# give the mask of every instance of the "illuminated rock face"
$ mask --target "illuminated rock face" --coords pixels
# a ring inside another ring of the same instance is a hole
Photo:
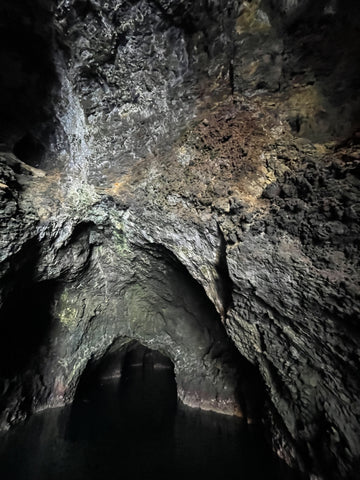
[[[179,398],[186,404],[258,420],[262,414],[279,456],[292,466],[323,479],[357,478],[359,453],[359,273],[359,134],[356,114],[359,110],[358,15],[355,2],[262,2],[110,1],[105,3],[93,1],[25,2],[1,6],[1,36],[12,41],[3,43],[2,108],[0,166],[1,247],[0,267],[1,417],[4,428],[36,410],[70,402],[86,366],[107,355],[125,350],[134,340],[169,357],[174,364]]]

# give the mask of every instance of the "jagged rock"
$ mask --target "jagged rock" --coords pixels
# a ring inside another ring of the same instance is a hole
[[[1,105],[10,121],[1,123],[0,182],[1,233],[0,284],[1,305],[0,350],[1,427],[6,428],[38,410],[71,402],[85,368],[107,355],[125,351],[134,341],[167,355],[174,363],[179,399],[193,406],[265,421],[277,454],[293,467],[302,469],[310,478],[356,479],[359,465],[359,280],[359,136],[354,119],[359,106],[358,42],[356,34],[358,14],[355,2],[264,1],[232,2],[225,0],[205,2],[171,1],[37,1],[17,6],[5,1],[0,11],[8,14],[8,25],[0,24],[5,33],[26,29],[27,47],[16,41],[4,57],[9,73],[0,83],[5,99]],[[32,75],[43,75],[45,93],[42,98]],[[10,83],[15,70],[20,72],[18,83]],[[36,65],[37,49],[43,54]],[[16,97],[21,89],[28,98]]]

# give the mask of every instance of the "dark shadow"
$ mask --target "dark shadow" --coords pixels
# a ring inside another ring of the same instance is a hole
[[[11,0],[3,0],[0,4],[0,59],[1,63],[0,80],[1,97],[0,102],[0,143],[5,143],[10,150],[15,146],[14,152],[24,161],[34,166],[40,166],[44,149],[53,131],[55,119],[51,99],[57,88],[57,77],[54,64],[53,43],[53,36],[52,1],[32,0],[20,0],[15,2]]]
[[[117,470],[120,457],[122,475],[134,478],[146,478],[147,464],[151,470],[161,475],[164,469],[169,471],[168,458],[171,453],[173,432],[177,401],[176,387],[173,364],[167,357],[136,342],[130,342],[115,352],[110,350],[100,359],[89,363],[83,374],[72,406],[65,437],[83,448],[89,445],[97,451],[97,457],[90,461],[98,466],[90,473],[90,478],[98,478],[96,471],[98,469],[99,477],[106,472],[110,475]],[[88,465],[81,466],[87,473]]]
[[[173,417],[176,411],[177,399],[177,391],[174,372],[174,366],[170,359],[159,352],[142,346],[141,344],[135,343],[130,348],[125,356],[121,379],[119,387],[120,405],[123,413],[130,421],[129,428],[133,435],[134,441],[145,427],[151,431],[156,432],[156,436],[163,435],[173,428]]]
[[[19,140],[14,146],[13,151],[16,156],[21,160],[29,165],[37,168],[41,166],[41,161],[45,153],[45,148],[43,144],[30,134],[27,134]]]
[[[221,294],[224,311],[224,314],[226,314],[233,303],[232,295],[233,289],[233,283],[230,277],[227,261],[226,250],[226,242],[223,234],[219,226],[218,228],[218,233],[220,240],[220,249],[218,261],[216,268],[218,272],[217,288]]]
[[[37,282],[35,275],[35,270],[39,257],[39,246],[36,241],[32,241],[17,255],[13,259],[13,266],[3,280],[7,290],[3,306],[0,311],[0,377],[10,378],[15,375],[23,373],[25,369],[30,368],[32,361],[39,352],[40,348],[46,341],[51,325],[51,307],[57,286],[56,282],[52,281]]]
[[[122,423],[126,422],[129,417],[134,427],[135,422],[139,423],[140,428],[149,423],[155,423],[158,431],[164,419],[176,409],[177,397],[173,362],[160,352],[148,348],[136,341],[132,341],[116,350],[112,346],[100,359],[90,361],[82,375],[77,389],[73,405],[74,410],[97,399],[102,387],[109,383],[117,386],[113,397],[118,404],[117,409],[121,409],[123,418]]]

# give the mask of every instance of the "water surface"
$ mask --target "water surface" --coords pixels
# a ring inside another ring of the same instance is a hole
[[[114,379],[99,381],[79,394],[71,407],[46,411],[33,416],[24,424],[9,432],[0,439],[0,479],[5,480],[59,480],[132,479],[137,480],[158,479],[255,480],[278,480],[273,458],[260,432],[235,418],[183,407],[176,403],[176,389],[171,369],[135,367],[128,369],[121,381]]]

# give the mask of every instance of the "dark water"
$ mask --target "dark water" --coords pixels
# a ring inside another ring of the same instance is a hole
[[[259,432],[246,426],[239,420],[226,416],[176,406],[176,393],[172,370],[167,369],[140,368],[128,368],[128,374],[120,383],[116,380],[98,382],[92,389],[82,393],[71,407],[47,411],[34,416],[25,424],[18,427],[0,439],[0,480],[37,480],[150,479],[154,479],[258,480],[279,480],[273,460]]]

